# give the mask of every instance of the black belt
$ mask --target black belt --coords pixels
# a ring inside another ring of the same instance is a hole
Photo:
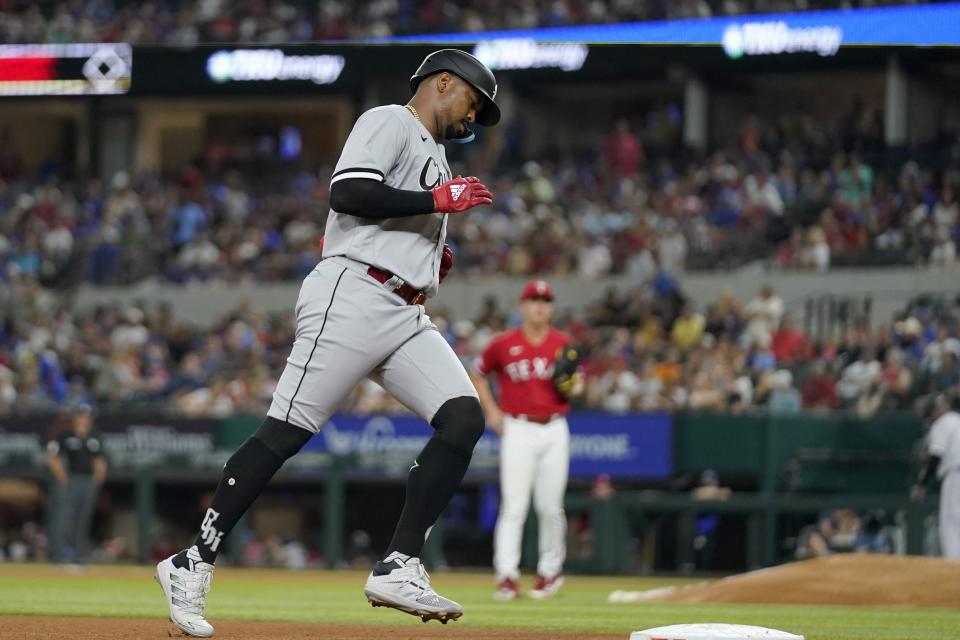
[[[562,414],[545,414],[541,415],[519,414],[508,414],[515,418],[516,418],[543,425],[547,424],[558,418],[562,417]]]
[[[418,290],[401,280],[401,284],[392,289],[393,293],[401,297],[407,304],[412,305],[424,304],[426,297],[424,290]],[[371,266],[367,270],[368,274],[382,284],[394,277],[394,273]]]

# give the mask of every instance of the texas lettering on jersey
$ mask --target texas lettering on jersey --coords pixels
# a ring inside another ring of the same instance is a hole
[[[545,339],[539,344],[531,344],[520,329],[514,329],[498,336],[491,342],[478,360],[475,369],[480,375],[496,374],[499,384],[499,404],[504,412],[515,415],[534,415],[541,416],[566,413],[569,409],[569,402],[555,388],[552,381],[555,357],[558,350],[572,341],[566,333],[550,329]]]
[[[541,357],[535,357],[535,358],[519,360],[507,363],[503,368],[504,372],[510,377],[511,381],[516,382],[528,381],[532,379],[551,380],[553,373],[553,359]]]

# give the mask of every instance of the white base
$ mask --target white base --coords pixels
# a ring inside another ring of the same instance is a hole
[[[804,640],[803,636],[766,628],[744,625],[722,624],[679,624],[633,632],[629,640],[730,640],[753,639],[776,640]]]

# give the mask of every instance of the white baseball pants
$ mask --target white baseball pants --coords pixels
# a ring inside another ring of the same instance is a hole
[[[500,455],[501,504],[494,537],[494,566],[498,579],[511,578],[515,580],[519,578],[522,536],[532,494],[538,519],[539,535],[539,558],[537,572],[545,578],[561,574],[566,551],[566,517],[564,509],[564,499],[568,477],[570,440],[568,424],[565,418],[559,417],[546,424],[540,424],[516,417],[504,416]]]
[[[947,558],[960,559],[960,469],[953,469],[946,474],[942,481],[939,510],[939,530],[942,555]]]

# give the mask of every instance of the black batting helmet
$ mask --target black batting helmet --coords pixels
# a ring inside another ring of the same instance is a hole
[[[499,108],[494,101],[497,90],[496,78],[490,69],[473,55],[457,49],[444,49],[428,54],[410,80],[411,92],[415,92],[419,84],[424,78],[442,71],[453,73],[467,82],[483,96],[483,105],[476,116],[476,123],[485,126],[492,126],[498,123],[501,116]]]

